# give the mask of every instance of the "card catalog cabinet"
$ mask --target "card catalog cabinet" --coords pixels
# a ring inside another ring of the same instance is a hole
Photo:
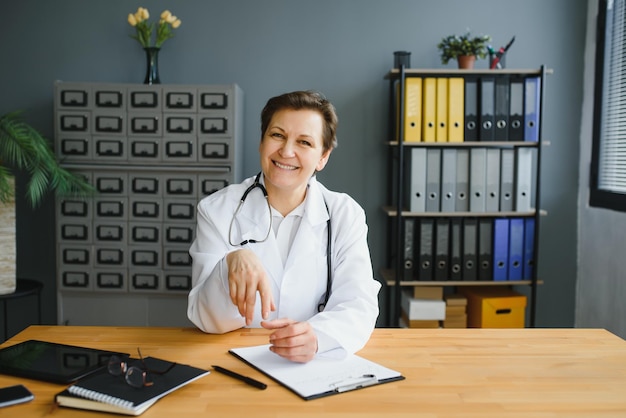
[[[97,196],[88,200],[58,199],[56,205],[57,245],[57,280],[60,299],[60,317],[63,322],[78,322],[66,313],[81,311],[70,300],[106,302],[115,298],[116,309],[124,310],[124,297],[129,299],[128,315],[136,315],[137,298],[178,298],[185,314],[186,297],[191,287],[191,260],[188,250],[194,238],[196,205],[203,197],[241,179],[243,93],[237,85],[150,85],[56,82],[54,87],[55,151],[63,166],[86,177],[98,190]]]

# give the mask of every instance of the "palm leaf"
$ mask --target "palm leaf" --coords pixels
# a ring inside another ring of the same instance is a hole
[[[13,112],[0,116],[0,201],[5,202],[10,198],[13,192],[8,185],[8,180],[11,176],[9,168],[26,171],[30,177],[27,183],[26,196],[27,200],[32,207],[38,207],[47,192],[54,190],[57,196],[65,196],[84,197],[93,196],[95,192],[94,188],[83,178],[59,166],[49,141],[45,138],[35,129],[20,118],[20,112]]]

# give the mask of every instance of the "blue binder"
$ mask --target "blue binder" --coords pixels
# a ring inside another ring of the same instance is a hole
[[[509,233],[509,251],[508,274],[508,280],[513,281],[522,280],[523,274],[524,236],[524,231],[525,227],[523,218],[510,218]]]
[[[539,125],[540,103],[540,77],[527,77],[525,81],[524,117],[525,121],[524,132],[524,140],[537,142],[539,137]]]
[[[533,276],[534,258],[534,250],[535,228],[535,218],[525,218],[524,243],[523,271],[523,280],[532,280]]]
[[[493,281],[506,281],[508,276],[509,239],[509,219],[503,218],[495,218],[493,228],[494,228],[493,251]]]

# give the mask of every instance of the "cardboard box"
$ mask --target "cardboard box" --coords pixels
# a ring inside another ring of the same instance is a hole
[[[449,318],[445,319],[447,320],[442,321],[442,327],[445,328],[467,328],[467,315],[462,315],[457,317]]]
[[[527,301],[525,296],[509,288],[501,286],[474,286],[472,287],[461,287],[461,292],[467,297],[468,303],[467,311],[468,315],[468,322],[467,324],[469,328],[524,328],[525,324],[525,309]]]
[[[452,294],[445,296],[446,305],[451,306],[466,306],[467,304],[467,298],[463,295],[456,293]]]
[[[415,286],[413,289],[413,297],[417,299],[438,300],[443,300],[443,286]]]
[[[440,320],[412,320],[408,318],[406,313],[403,309],[401,312],[401,319],[402,319],[401,323],[403,327],[412,328],[440,328]]]
[[[445,320],[445,310],[446,306],[444,300],[429,300],[412,298],[408,292],[404,291],[403,290],[401,298],[401,308],[407,315],[409,320]]]
[[[454,306],[446,305],[446,319],[456,316],[465,316],[466,312],[466,306]]]

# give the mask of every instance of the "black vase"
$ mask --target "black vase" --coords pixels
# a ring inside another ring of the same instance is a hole
[[[143,83],[149,85],[156,84],[160,84],[159,72],[158,67],[158,55],[161,48],[155,47],[148,47],[144,48],[146,53],[147,63],[147,70],[145,79]]]

